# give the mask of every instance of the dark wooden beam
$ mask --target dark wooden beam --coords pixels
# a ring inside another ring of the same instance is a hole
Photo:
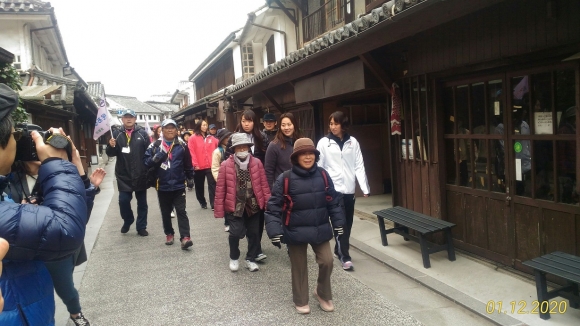
[[[270,103],[279,111],[282,113],[286,111],[276,102],[276,101],[268,92],[264,91],[261,91],[262,95],[267,98]]]
[[[281,0],[273,0],[279,7],[295,25],[296,26],[298,26],[298,23],[296,19],[290,12],[280,1]]]
[[[365,53],[358,56],[359,58],[364,64],[379,81],[387,91],[390,94],[392,94],[392,85],[393,83],[390,77],[386,73],[375,59],[374,59],[370,53]]]
[[[303,15],[307,15],[306,14],[301,3],[300,4],[300,0],[291,0],[302,13]]]

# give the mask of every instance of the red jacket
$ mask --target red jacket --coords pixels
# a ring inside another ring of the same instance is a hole
[[[219,140],[210,134],[205,139],[202,135],[194,134],[189,138],[188,142],[188,146],[191,156],[194,169],[207,169],[211,168],[212,156],[213,151],[217,148]]]
[[[235,211],[236,197],[236,190],[237,178],[234,157],[231,156],[221,164],[219,170],[215,193],[214,217],[219,218],[224,218],[226,213],[232,213]],[[248,167],[250,174],[252,186],[255,195],[260,208],[265,209],[266,204],[271,195],[264,169],[262,164],[259,159],[249,156],[250,161]]]

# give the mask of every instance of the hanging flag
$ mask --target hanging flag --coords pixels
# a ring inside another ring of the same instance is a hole
[[[110,113],[108,112],[105,98],[100,98],[98,104],[99,102],[99,107],[98,111],[94,130],[93,139],[96,140],[103,135],[108,131],[111,130],[110,125]]]

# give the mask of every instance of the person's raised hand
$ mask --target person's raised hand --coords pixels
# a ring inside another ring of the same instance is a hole
[[[109,145],[114,148],[115,146],[116,148],[116,140],[113,138],[112,137],[109,141]]]
[[[0,276],[2,273],[2,260],[5,256],[7,253],[9,249],[9,245],[7,241],[5,239],[1,238],[0,239]],[[0,291],[0,313],[2,312],[4,305],[4,301],[1,290]]]
[[[68,155],[64,149],[58,149],[50,145],[45,144],[42,136],[36,131],[32,131],[31,135],[34,142],[36,146],[36,150],[38,157],[41,162],[49,158],[60,158],[68,161]]]
[[[90,177],[90,180],[92,184],[96,187],[99,187],[100,184],[103,180],[106,174],[106,171],[102,168],[97,168],[97,169],[93,171]]]

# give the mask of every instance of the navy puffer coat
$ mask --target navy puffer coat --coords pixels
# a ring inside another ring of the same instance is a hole
[[[284,174],[280,175],[275,182],[272,193],[267,205],[265,216],[267,233],[270,238],[282,234],[284,243],[292,245],[303,244],[321,244],[333,238],[333,228],[344,226],[345,222],[344,212],[341,206],[342,194],[335,191],[332,181],[327,175],[329,189],[325,192],[325,184],[322,174],[323,169],[315,166],[309,170],[305,170],[298,166],[293,166],[290,174],[288,191],[293,203],[291,214],[289,220],[283,210],[284,200]],[[327,196],[333,197],[327,202]]]
[[[5,300],[4,310],[0,315],[0,325],[54,325],[54,301],[52,281],[43,261],[62,259],[74,253],[83,243],[87,218],[87,206],[85,198],[85,187],[75,166],[69,162],[58,159],[49,159],[44,161],[40,168],[38,178],[44,197],[43,205],[21,204],[0,201],[0,236],[8,241],[11,247],[4,261],[4,269],[0,278],[0,287]],[[0,194],[4,192],[7,181],[6,176],[0,176]]]
[[[194,175],[194,171],[189,150],[183,141],[176,137],[173,141],[173,146],[171,150],[171,157],[168,157],[165,163],[169,162],[169,168],[165,170],[159,167],[162,162],[158,164],[153,162],[153,158],[162,148],[161,140],[158,140],[150,144],[144,156],[143,161],[147,168],[156,168],[157,176],[156,189],[159,191],[166,191],[164,192],[175,191],[185,189],[185,183],[186,179],[192,179]]]

